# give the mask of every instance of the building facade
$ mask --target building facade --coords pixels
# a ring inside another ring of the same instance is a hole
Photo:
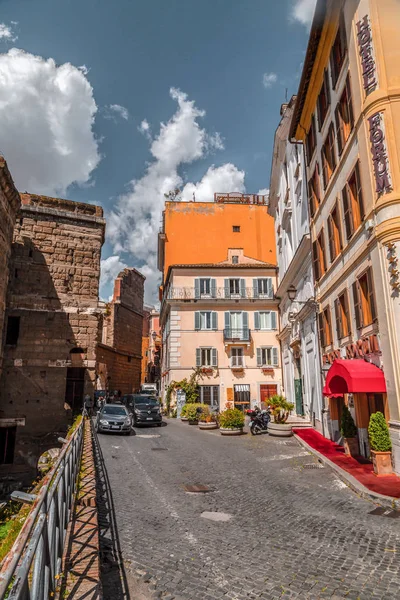
[[[287,399],[295,405],[295,413],[309,421],[322,433],[326,434],[326,424],[323,420],[322,405],[321,365],[320,364],[316,304],[314,296],[314,284],[312,266],[306,175],[303,145],[289,142],[289,131],[297,97],[292,97],[289,103],[281,107],[281,120],[275,135],[269,197],[269,212],[274,219],[277,248],[278,274],[278,288],[276,294],[280,300],[281,330],[279,336],[281,345],[284,392]]]
[[[399,82],[400,47],[398,40],[400,13],[397,0],[318,0],[290,133],[290,138],[303,142],[306,148],[311,236],[323,368],[326,374],[324,393],[329,400],[329,425],[333,439],[338,439],[342,406],[347,403],[356,421],[361,455],[369,456],[367,429],[371,413],[380,410],[387,416],[392,439],[395,471],[400,472],[400,323],[398,258],[400,250],[400,123]]]
[[[235,199],[228,196],[217,196],[219,201],[212,203],[167,203],[161,242],[164,246],[160,257],[163,276],[161,315],[163,347],[161,388],[163,399],[170,384],[189,377],[196,369],[199,374],[199,400],[218,410],[223,410],[229,401],[242,410],[267,400],[270,395],[281,392],[281,361],[277,335],[279,326],[278,305],[275,295],[277,281],[276,274],[273,221],[267,210],[267,199],[263,197],[244,197],[240,195]],[[266,256],[272,258],[271,263],[265,261]],[[170,264],[179,258],[181,263]]]

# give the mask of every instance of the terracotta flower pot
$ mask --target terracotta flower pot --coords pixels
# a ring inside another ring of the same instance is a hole
[[[290,424],[285,423],[281,424],[281,423],[270,422],[268,425],[268,431],[269,435],[277,437],[289,437],[293,435],[292,429],[292,425]]]
[[[204,430],[211,430],[216,429],[218,428],[218,424],[215,422],[199,422],[198,427],[199,425],[199,429]]]
[[[388,475],[392,474],[391,452],[380,452],[371,450],[371,454],[373,462],[374,471],[377,476]]]
[[[357,437],[352,437],[354,438],[343,438],[344,440],[344,444],[345,454],[349,456],[358,456],[359,454],[359,446]]]
[[[233,436],[242,435],[243,431],[243,428],[222,428],[221,426],[220,431],[221,435],[229,436]]]

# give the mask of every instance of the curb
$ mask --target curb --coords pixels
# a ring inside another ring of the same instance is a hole
[[[400,499],[374,492],[368,489],[349,473],[345,471],[312,447],[295,433],[293,435],[300,445],[317,457],[319,461],[323,463],[333,471],[340,480],[341,480],[359,496],[384,508],[400,510]]]

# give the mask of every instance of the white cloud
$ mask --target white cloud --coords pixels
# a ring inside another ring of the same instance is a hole
[[[108,284],[113,283],[115,279],[122,270],[128,266],[121,260],[119,256],[114,255],[107,258],[108,259],[101,260],[101,267],[100,288],[102,288]]]
[[[129,112],[127,108],[118,104],[112,104],[107,107],[106,118],[112,118],[116,115],[120,117],[125,120],[128,120],[129,116]]]
[[[140,133],[143,134],[150,142],[152,139],[151,129],[150,125],[146,119],[143,119],[139,127],[137,128]]]
[[[1,149],[5,156],[17,187],[22,191],[59,195],[64,195],[68,186],[75,182],[81,185],[87,183],[100,160],[97,141],[92,130],[97,107],[93,97],[93,89],[82,71],[69,63],[57,66],[53,59],[47,59],[13,48],[8,53],[0,55],[0,113]]]
[[[13,32],[13,28],[9,26],[4,23],[0,23],[0,40],[3,40],[11,42],[15,42],[18,38]],[[17,25],[17,22],[11,21],[12,25]]]
[[[269,188],[263,188],[258,191],[258,195],[265,195],[269,196]]]
[[[291,18],[296,21],[307,27],[310,27],[314,14],[317,0],[295,0],[291,12]]]
[[[188,99],[187,95],[172,87],[169,93],[178,105],[175,113],[167,123],[161,123],[158,135],[150,139],[150,152],[153,158],[142,178],[130,182],[128,192],[119,197],[113,210],[107,219],[107,234],[114,247],[114,253],[127,252],[132,254],[135,262],[146,277],[146,302],[154,301],[160,276],[156,266],[157,237],[161,222],[161,218],[165,200],[164,194],[174,189],[183,187],[183,197],[191,200],[195,191],[197,200],[204,199],[212,201],[214,191],[244,191],[244,173],[231,164],[209,168],[203,179],[196,184],[187,184],[183,186],[183,180],[178,170],[184,165],[205,157],[210,152],[223,147],[221,136],[217,133],[210,135],[205,129],[201,128],[198,121],[205,115],[204,111],[197,108],[194,102]],[[139,129],[147,135],[151,127],[145,119]]]
[[[272,73],[264,73],[262,81],[265,88],[267,89],[273,86],[277,81],[277,76],[275,73],[271,72]]]

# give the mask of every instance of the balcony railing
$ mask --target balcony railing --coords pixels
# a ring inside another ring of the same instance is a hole
[[[253,288],[244,288],[238,292],[229,292],[223,287],[214,289],[211,293],[196,293],[195,287],[173,287],[168,290],[167,299],[170,300],[179,300],[183,301],[188,300],[204,300],[223,299],[238,300],[273,299],[273,293],[261,293],[257,290]]]
[[[250,342],[250,328],[235,329],[237,328],[225,328],[224,331],[224,341],[239,341]]]

